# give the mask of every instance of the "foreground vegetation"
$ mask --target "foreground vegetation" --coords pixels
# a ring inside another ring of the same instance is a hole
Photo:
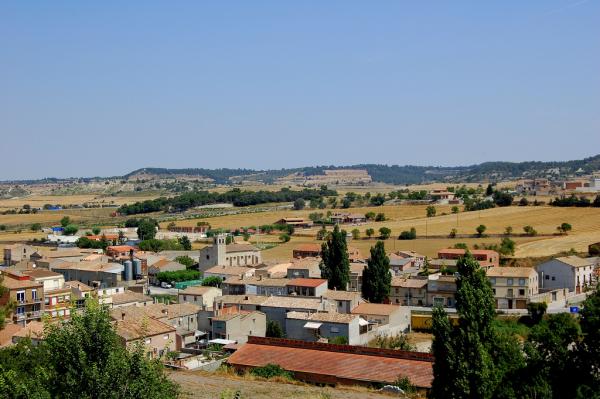
[[[452,327],[443,309],[439,308],[434,309],[433,322],[434,339],[432,349],[435,359],[432,398],[600,398],[597,388],[600,384],[600,290],[595,291],[584,303],[578,320],[568,313],[552,314],[542,318],[543,308],[531,309],[532,328],[527,331],[515,329],[514,323],[498,323],[496,319],[492,289],[485,273],[470,255],[458,262],[456,305],[460,320],[458,327]],[[527,338],[523,344],[517,335],[527,334]]]
[[[160,399],[177,398],[179,390],[178,386],[169,380],[158,360],[150,360],[146,357],[142,343],[135,345],[129,350],[123,346],[112,325],[107,311],[102,309],[96,302],[89,301],[84,312],[80,314],[73,312],[71,320],[63,325],[53,324],[45,327],[45,339],[35,347],[30,340],[21,341],[17,345],[0,350],[0,398],[32,398],[36,399],[57,398],[135,398]]]

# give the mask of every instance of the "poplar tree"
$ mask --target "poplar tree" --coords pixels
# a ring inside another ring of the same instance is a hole
[[[391,285],[390,261],[385,252],[384,242],[378,241],[374,247],[371,247],[370,252],[371,255],[363,271],[362,278],[362,296],[370,302],[375,303],[381,303],[389,297]]]
[[[350,270],[345,231],[340,231],[339,226],[335,225],[333,232],[328,237],[326,242],[322,244],[322,260],[319,266],[321,271],[321,276],[328,280],[328,289],[346,290],[349,280]]]

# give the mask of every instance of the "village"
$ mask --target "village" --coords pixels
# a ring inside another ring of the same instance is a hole
[[[382,260],[387,267],[390,286],[377,301],[365,298],[364,273],[373,259],[353,245],[357,237],[350,232],[377,216],[349,211],[329,212],[326,226],[317,218],[285,217],[262,227],[213,230],[207,222],[191,227],[172,222],[163,228],[154,223],[148,226],[96,228],[85,234],[69,234],[69,223],[45,229],[48,238],[40,245],[31,242],[6,245],[3,250],[2,284],[5,288],[0,305],[14,304],[0,335],[2,348],[23,340],[42,341],[48,324],[65,323],[75,313],[84,311],[87,300],[94,300],[107,310],[124,347],[142,344],[146,353],[174,370],[214,371],[225,365],[241,372],[275,364],[312,384],[392,386],[398,378],[398,370],[411,369],[405,376],[412,387],[423,394],[430,391],[433,377],[431,346],[432,311],[436,308],[444,308],[453,324],[458,322],[456,303],[458,264],[466,256],[472,257],[484,271],[491,285],[496,313],[511,317],[527,316],[538,305],[543,304],[548,313],[577,313],[580,305],[597,284],[600,271],[599,243],[589,243],[588,254],[574,253],[549,258],[533,267],[506,266],[504,256],[495,248],[467,248],[464,244],[440,249],[431,257],[407,248],[386,249]],[[249,241],[250,237],[309,232],[318,236],[314,242],[295,244],[284,259],[263,259],[263,251]],[[348,280],[341,286],[334,286],[324,273],[326,259],[322,256],[336,234],[342,240]],[[427,196],[429,205],[465,205],[449,190],[434,189]],[[150,250],[144,247],[148,240],[185,243],[184,249]],[[517,186],[517,190],[541,190],[537,183]],[[208,242],[199,249],[191,249],[191,240]],[[344,366],[365,361],[364,367]],[[335,371],[323,364],[336,364]]]

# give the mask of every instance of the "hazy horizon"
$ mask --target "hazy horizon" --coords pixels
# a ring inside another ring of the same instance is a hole
[[[0,4],[0,41],[4,56],[0,68],[0,129],[3,152],[0,180],[119,176],[143,167],[276,169],[323,165],[384,164],[430,166],[465,166],[490,161],[565,161],[597,155],[600,149],[600,3],[584,0],[553,0],[517,2],[365,2],[346,1],[287,3],[269,1],[216,3],[46,3],[4,2]]]

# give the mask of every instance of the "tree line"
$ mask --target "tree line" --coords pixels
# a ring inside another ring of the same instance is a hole
[[[314,189],[292,190],[285,188],[278,191],[242,191],[239,189],[235,189],[222,193],[203,191],[199,191],[186,193],[170,198],[162,197],[155,199],[143,201],[121,206],[118,211],[120,214],[127,215],[139,214],[162,211],[175,212],[184,211],[191,208],[199,206],[220,203],[230,203],[236,206],[245,206],[276,202],[292,202],[300,198],[307,200],[319,199],[329,196],[337,196],[337,191],[328,189],[325,185],[319,189]]]

